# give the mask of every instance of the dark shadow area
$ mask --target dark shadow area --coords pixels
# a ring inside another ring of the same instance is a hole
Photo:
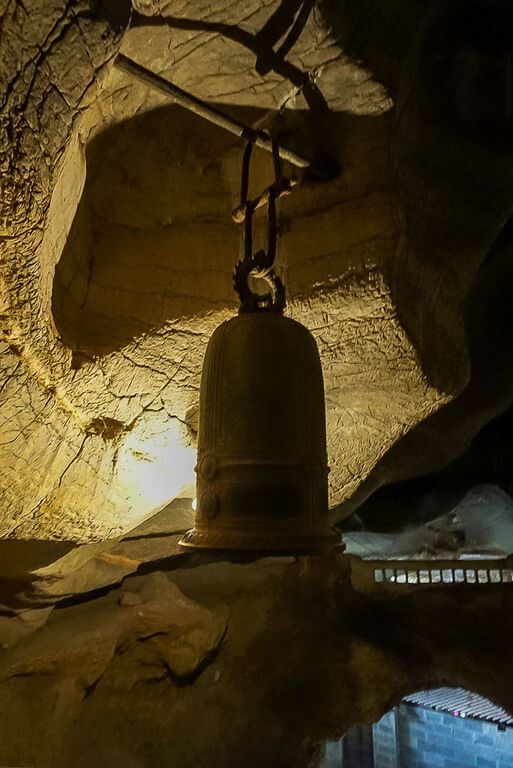
[[[415,89],[425,88],[436,113],[450,128],[455,121],[483,132],[501,132],[512,127],[513,105],[508,93],[511,89],[511,73],[513,9],[507,0],[452,0],[448,2],[415,0],[346,0],[342,4],[336,0],[319,0],[316,7],[323,21],[344,53],[370,70],[375,78],[386,86],[395,101],[399,91],[401,80],[408,79],[412,65],[412,56],[418,47],[420,80]]]
[[[32,571],[45,567],[77,547],[76,543],[69,541],[27,540],[3,539],[0,543],[0,579],[16,579],[21,578]],[[3,596],[0,592],[0,603]]]
[[[84,190],[63,252],[55,271],[52,301],[54,320],[63,342],[75,352],[74,365],[79,368],[83,361],[124,348],[130,341],[169,322],[178,322],[236,305],[232,284],[232,271],[239,254],[241,226],[233,223],[231,213],[238,200],[243,142],[179,107],[170,105],[142,114],[109,128],[93,139],[86,149],[87,175]],[[329,112],[321,125],[309,111],[297,110],[276,115],[271,126],[278,142],[312,159],[312,166],[302,170],[286,164],[283,172],[295,175],[302,183],[293,193],[304,208],[311,194],[313,209],[323,205],[314,188],[330,179],[324,173],[328,163],[341,166],[346,148],[346,132],[351,123],[357,120],[363,128],[377,118],[362,118]],[[251,194],[258,194],[273,178],[271,155],[256,149]],[[224,112],[251,126],[259,123],[269,113],[258,109],[222,106]],[[278,224],[287,215],[287,198],[278,203]],[[264,233],[264,209],[255,218]]]
[[[407,525],[411,516],[413,522],[417,522],[420,507],[432,518],[447,511],[477,482],[492,482],[510,491],[513,465],[507,443],[513,421],[511,409],[513,398],[513,361],[509,352],[513,347],[513,310],[511,302],[511,286],[513,282],[513,219],[509,219],[479,271],[463,308],[471,367],[470,382],[459,396],[419,424],[393,445],[351,499],[340,507],[341,519],[357,509],[362,520],[374,530],[398,530]]]
[[[387,485],[379,489],[358,508],[357,515],[359,522],[355,519],[354,524],[362,525],[365,530],[380,532],[401,532],[408,528],[423,525],[434,519],[450,512],[475,485],[492,484],[511,494],[513,490],[513,454],[511,450],[511,437],[513,433],[513,412],[510,408],[506,413],[492,420],[478,433],[467,450],[445,468],[434,473]],[[349,518],[346,525],[352,524]]]
[[[513,80],[512,64],[513,60],[513,6],[504,0],[455,0],[451,3],[441,3],[423,40],[419,55],[419,76],[427,101],[433,106],[436,119],[449,130],[456,128],[464,134],[493,142],[512,138],[513,122],[513,101],[511,95]]]
[[[391,145],[391,160],[394,170],[394,186],[402,205],[406,235],[403,253],[391,266],[390,283],[400,319],[418,353],[431,382],[445,393],[457,394],[465,383],[468,361],[463,343],[462,310],[465,298],[486,255],[492,248],[498,233],[513,211],[513,168],[511,161],[513,67],[512,8],[506,0],[491,0],[432,2],[401,73]]]
[[[76,543],[68,541],[23,540],[4,539],[0,541],[0,614],[5,610],[8,614],[11,609],[27,605],[24,596],[31,591],[34,578],[32,573],[36,570],[47,566],[64,556],[77,547]]]
[[[346,0],[342,3],[337,0],[318,0],[316,8],[327,28],[345,54],[371,71],[374,78],[385,85],[394,100],[397,94],[400,80],[417,33],[426,14],[435,3],[421,0]]]

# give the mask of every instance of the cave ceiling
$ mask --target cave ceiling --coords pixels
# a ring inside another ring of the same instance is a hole
[[[270,128],[282,143],[319,163],[336,162],[341,173],[327,181],[303,171],[293,194],[279,202],[280,235],[277,266],[289,289],[287,313],[309,327],[318,342],[325,377],[330,475],[330,507],[342,519],[382,485],[440,469],[462,454],[482,427],[510,407],[513,393],[511,300],[513,185],[512,134],[513,124],[512,9],[508,2],[391,0],[230,2],[226,0],[116,1],[3,0],[0,4],[0,313],[2,373],[0,383],[0,537],[87,542],[123,534],[177,496],[193,496],[197,400],[202,357],[211,331],[237,310],[230,277],[240,246],[240,230],[231,220],[231,209],[238,203],[241,141],[202,121],[115,68],[119,51],[246,123]],[[268,155],[258,150],[251,180],[255,193],[267,186],[273,168]]]

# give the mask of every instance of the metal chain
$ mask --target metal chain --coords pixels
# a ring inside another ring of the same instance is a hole
[[[240,299],[239,313],[260,312],[270,312],[283,313],[286,302],[284,285],[273,269],[276,253],[277,231],[276,198],[293,185],[283,179],[279,147],[271,136],[274,172],[275,178],[274,182],[264,193],[268,209],[267,250],[261,249],[253,254],[253,215],[256,208],[261,202],[263,196],[251,202],[248,198],[250,163],[255,139],[249,139],[243,156],[241,176],[241,195],[239,211],[244,211],[244,227],[243,232],[244,256],[236,264],[233,275],[234,288]],[[253,292],[249,286],[249,276],[266,281],[271,290],[264,295]]]

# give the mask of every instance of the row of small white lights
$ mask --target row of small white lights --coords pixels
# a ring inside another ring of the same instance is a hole
[[[374,569],[374,579],[375,583],[422,584],[435,584],[468,583],[473,584],[504,583],[513,582],[513,571],[509,569],[465,569],[461,568],[449,569],[422,569],[417,570],[395,569]]]

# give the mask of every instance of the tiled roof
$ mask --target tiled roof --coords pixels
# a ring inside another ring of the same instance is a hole
[[[461,688],[439,688],[431,690],[422,691],[406,696],[403,700],[408,703],[427,708],[450,713],[456,716],[484,720],[500,725],[513,726],[513,716],[487,699],[477,694]]]

